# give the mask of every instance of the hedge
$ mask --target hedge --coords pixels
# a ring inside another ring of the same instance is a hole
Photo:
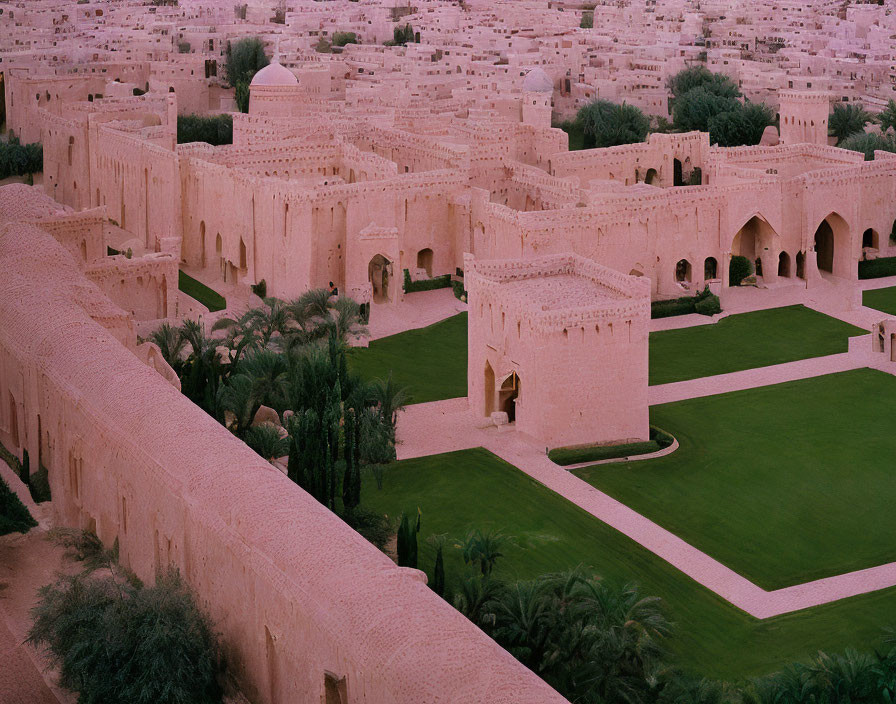
[[[740,255],[736,255],[731,257],[729,265],[729,286],[736,286],[740,285],[742,281],[753,273],[753,263],[746,257]]]
[[[225,298],[215,291],[202,283],[186,274],[183,270],[179,270],[179,289],[183,292],[195,299],[207,307],[210,312],[220,311],[226,308],[226,302]]]
[[[554,463],[563,466],[587,462],[594,462],[607,459],[613,459],[652,453],[668,447],[674,442],[674,438],[663,430],[650,426],[650,440],[616,445],[594,445],[581,447],[557,448],[549,451],[548,456]]]
[[[407,293],[432,290],[450,287],[452,283],[450,274],[446,274],[429,279],[425,279],[413,282],[408,269],[404,269],[404,291]]]
[[[858,262],[858,279],[870,279],[896,275],[896,257],[888,257]]]
[[[463,299],[465,302],[467,299],[467,292],[464,287],[464,281],[453,280],[451,284],[455,297],[459,300]]]
[[[651,318],[655,319],[695,313],[706,315],[713,315],[721,312],[720,299],[707,288],[694,296],[651,302]]]

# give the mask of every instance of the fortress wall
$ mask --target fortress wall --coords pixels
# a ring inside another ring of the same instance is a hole
[[[91,307],[103,308],[101,293],[73,297],[82,280],[68,254],[44,232],[11,224],[0,231],[0,264],[9,275],[0,280],[0,294],[11,303],[0,309],[0,440],[19,456],[24,448],[48,466],[55,511],[64,524],[95,529],[106,544],[119,540],[121,560],[145,580],[169,566],[180,569],[221,632],[230,669],[248,698],[262,703],[324,701],[326,677],[346,689],[347,701],[392,704],[427,702],[502,704],[560,704],[564,700],[425,586],[421,572],[400,568],[197,407],[123,346],[86,312]]]

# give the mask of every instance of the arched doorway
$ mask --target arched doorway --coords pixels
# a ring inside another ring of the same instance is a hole
[[[796,264],[796,276],[801,279],[805,279],[805,257],[804,252],[800,251],[796,256],[795,260]]]
[[[484,373],[484,415],[489,418],[494,411],[495,389],[495,375],[490,363],[486,361]]]
[[[790,258],[788,252],[783,251],[779,254],[778,263],[778,277],[790,277]]]
[[[432,277],[433,253],[432,249],[428,248],[420,250],[417,254],[417,268],[426,271],[427,276]]]
[[[690,262],[685,259],[677,261],[675,272],[675,280],[678,282],[691,282],[692,270]]]
[[[206,259],[206,227],[204,221],[200,221],[200,249],[201,267],[204,269],[206,266],[207,257]]]
[[[520,381],[516,372],[512,372],[502,383],[499,395],[499,410],[506,413],[509,423],[515,422],[516,418],[516,403],[519,396],[520,386]]]
[[[756,275],[761,276],[765,273],[766,277],[773,279],[778,266],[773,253],[776,248],[777,233],[763,216],[757,214],[753,216],[738,230],[733,239],[731,249],[732,256],[742,256],[754,263]]]
[[[659,179],[657,170],[653,168],[649,168],[645,175],[644,183],[650,185],[659,185]]]
[[[878,243],[879,239],[877,234],[873,228],[868,228],[863,232],[862,247],[865,248],[878,248]]]
[[[817,269],[833,273],[834,249],[834,234],[829,222],[825,219],[815,232],[814,243],[817,259]]]
[[[704,264],[704,280],[713,280],[718,278],[718,265],[717,260],[713,257],[706,257]]]
[[[370,261],[368,267],[368,275],[372,290],[372,299],[374,303],[384,303],[390,301],[389,288],[389,271],[391,268],[391,262],[381,254],[376,254]]]

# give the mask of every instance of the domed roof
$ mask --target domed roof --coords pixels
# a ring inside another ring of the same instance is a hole
[[[553,82],[544,70],[539,67],[536,67],[528,72],[524,78],[523,83],[523,92],[549,93],[553,93]]]
[[[256,73],[251,82],[250,86],[294,86],[298,85],[298,81],[295,75],[288,69],[275,61],[266,66]]]

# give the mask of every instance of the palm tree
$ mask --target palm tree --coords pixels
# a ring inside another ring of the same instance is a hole
[[[838,144],[853,134],[864,132],[865,124],[875,122],[874,116],[865,110],[861,104],[855,103],[836,103],[829,119],[829,129],[831,136],[836,136]]]
[[[410,399],[407,387],[397,385],[394,381],[391,369],[385,380],[378,378],[368,387],[371,400],[378,406],[384,418],[388,420],[394,428],[397,420],[397,413],[407,404]]]
[[[181,355],[184,350],[186,343],[181,330],[165,322],[158,329],[151,333],[148,339],[158,346],[165,361],[173,368],[182,364]]]
[[[882,112],[878,115],[878,119],[882,132],[888,132],[886,131],[892,127],[896,131],[896,100],[890,99]]]
[[[264,306],[250,309],[247,313],[254,327],[258,332],[262,346],[267,347],[275,334],[286,335],[288,331],[289,321],[289,311],[287,305],[279,299],[272,297],[264,298]]]
[[[500,597],[505,587],[503,583],[497,580],[475,575],[468,575],[460,584],[454,595],[453,604],[456,609],[462,613],[472,622],[487,632],[489,632],[494,624],[495,617],[491,610],[492,606]]]
[[[182,379],[182,391],[189,398],[212,415],[217,415],[216,400],[218,396],[218,389],[222,374],[220,361],[217,350],[218,341],[206,335],[204,328],[194,320],[185,320],[181,329],[181,335],[191,351],[184,365],[186,370]]]
[[[477,565],[483,577],[487,577],[491,574],[498,559],[503,556],[501,550],[504,545],[509,542],[509,538],[499,531],[483,533],[481,530],[477,529],[468,533],[460,546],[465,564]]]
[[[278,428],[270,423],[264,423],[251,427],[246,431],[244,438],[245,443],[258,454],[270,462],[280,457],[287,455],[289,451],[289,437],[282,438]]]
[[[221,386],[218,397],[218,407],[222,412],[227,411],[233,413],[235,418],[233,430],[238,436],[243,437],[253,421],[261,405],[269,405],[279,410],[285,407],[287,383],[287,367],[285,359],[279,354],[271,350],[260,349],[246,355],[238,372],[230,377],[227,382]]]
[[[232,370],[237,367],[244,352],[259,345],[259,335],[251,311],[248,311],[237,319],[225,317],[218,319],[212,327],[212,331],[227,330],[227,337],[225,343],[231,351],[230,361]]]

